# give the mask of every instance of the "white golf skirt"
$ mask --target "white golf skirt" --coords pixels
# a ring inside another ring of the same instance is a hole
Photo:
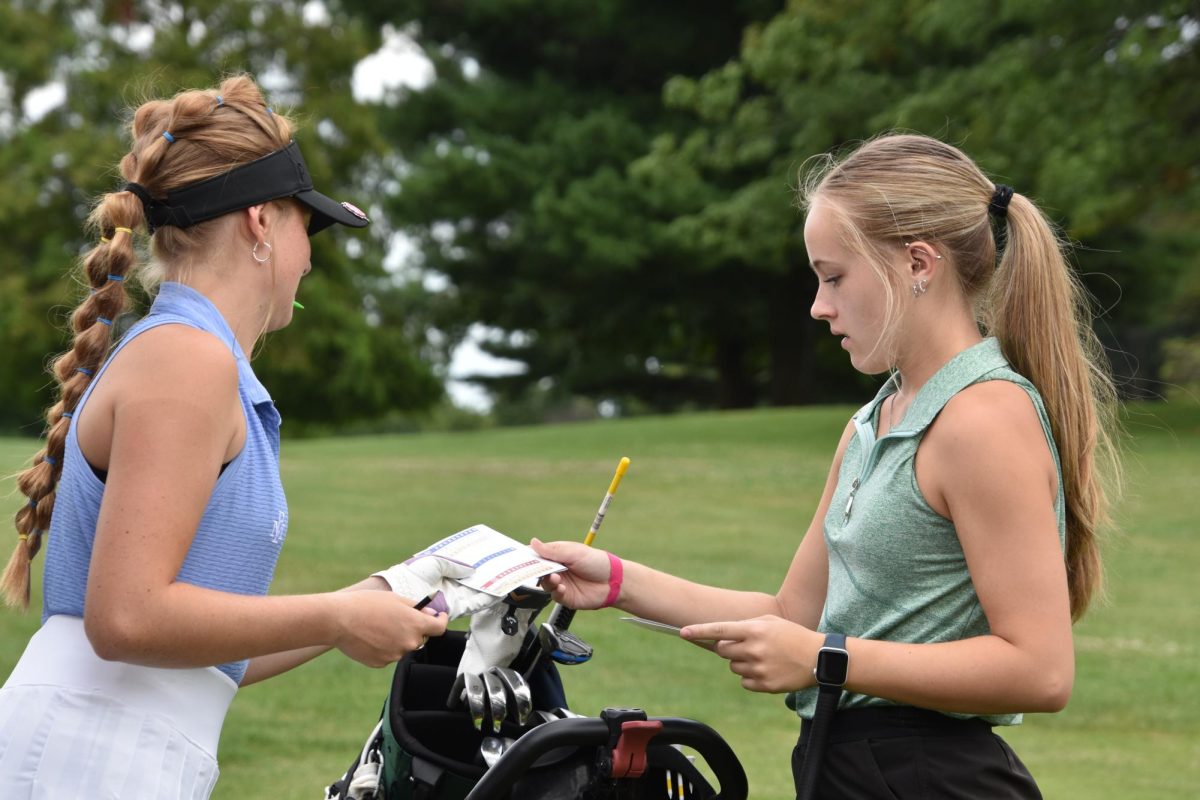
[[[218,741],[225,714],[238,686],[216,668],[161,669],[99,659],[85,636],[82,619],[58,615],[50,617],[33,637],[0,693],[0,796],[6,800],[202,800],[209,797],[219,774],[216,758]]]

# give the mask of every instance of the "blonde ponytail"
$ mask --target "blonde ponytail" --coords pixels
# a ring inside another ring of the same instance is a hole
[[[1062,242],[1037,206],[1019,194],[1013,196],[1007,211],[1005,244],[997,272],[983,303],[983,320],[987,330],[997,337],[1009,364],[1036,385],[1045,404],[1060,455],[1066,504],[1066,558],[1073,619],[1080,618],[1104,584],[1096,532],[1108,522],[1108,493],[1118,491],[1119,461],[1115,441],[1117,397],[1101,344],[1094,333],[1085,292],[1066,262]]]
[[[863,144],[843,158],[821,157],[801,174],[800,206],[807,209],[818,195],[831,198],[850,247],[870,264],[888,289],[885,319],[889,326],[898,314],[895,299],[903,290],[903,277],[890,265],[889,256],[900,242],[924,238],[951,256],[962,292],[974,305],[981,331],[996,336],[1009,363],[1036,386],[1044,401],[1061,462],[1066,513],[1066,561],[1072,618],[1079,619],[1103,585],[1097,533],[1107,522],[1108,497],[1119,489],[1119,460],[1116,445],[1116,394],[1103,351],[1093,331],[1085,293],[1064,258],[1065,245],[1033,201],[995,186],[969,157],[951,145],[920,135],[884,135]]]

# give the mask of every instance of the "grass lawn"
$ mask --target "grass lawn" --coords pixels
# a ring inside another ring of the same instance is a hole
[[[292,522],[273,592],[284,593],[333,589],[401,559],[448,533],[481,521],[520,539],[582,538],[621,455],[633,460],[596,545],[695,579],[739,588],[776,589],[818,498],[836,441],[851,409],[810,408],[652,418],[469,433],[286,442],[283,464]],[[1106,545],[1110,596],[1076,628],[1078,665],[1073,701],[1061,715],[1029,715],[1024,726],[1004,732],[1051,798],[1146,798],[1190,796],[1200,784],[1200,721],[1195,712],[1200,673],[1196,564],[1200,564],[1200,408],[1153,405],[1131,409],[1127,496],[1118,513],[1121,529]],[[591,664],[562,670],[573,710],[593,715],[605,706],[642,706],[655,715],[689,716],[706,721],[725,736],[745,764],[755,800],[792,798],[789,757],[799,726],[779,697],[745,693],[720,659],[685,644],[617,622],[618,611],[579,614],[572,628],[597,649]],[[354,756],[378,715],[392,671],[367,669],[331,653],[294,672],[240,693],[227,720],[221,745],[222,777],[214,797],[315,798]],[[0,675],[7,675],[37,623],[37,615],[0,614]],[[13,473],[33,451],[30,441],[0,440],[0,472]],[[9,515],[20,505],[9,479],[0,493],[0,510]]]

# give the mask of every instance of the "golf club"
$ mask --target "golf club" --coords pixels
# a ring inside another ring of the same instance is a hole
[[[529,685],[519,673],[512,669],[500,667],[492,667],[488,672],[493,672],[502,683],[507,694],[518,725],[524,726],[528,720],[532,709],[532,693]]]
[[[622,457],[619,462],[609,488],[585,537],[584,544],[590,547],[593,543],[603,521],[609,505],[614,497],[620,482],[631,463],[629,457]],[[575,613],[573,609],[566,608],[560,604],[555,604],[547,621],[561,631],[566,631],[570,625]]]
[[[496,733],[500,732],[501,725],[507,714],[507,701],[504,683],[493,672],[489,671],[482,675],[487,695],[488,707],[490,711],[490,726],[492,731]]]
[[[506,748],[503,740],[497,737],[484,737],[481,744],[480,751],[486,765],[490,768],[498,762],[503,753]]]
[[[550,621],[541,625],[539,629],[539,640],[542,652],[559,664],[570,665],[584,663],[592,658],[593,648],[574,634],[555,626]]]
[[[543,623],[538,635],[528,637],[526,645],[510,665],[528,678],[544,658],[551,658],[560,664],[569,665],[583,663],[591,658],[592,648],[576,636],[571,641],[555,651],[546,649],[546,642],[563,643],[566,639],[565,634],[574,617],[574,610],[555,603],[547,622]],[[604,519],[607,509],[613,498],[620,482],[631,463],[629,457],[621,457],[607,492],[585,537],[584,545],[591,546]],[[542,633],[548,625],[551,630],[544,637]],[[552,652],[559,652],[559,657],[553,657]]]
[[[485,711],[485,699],[486,689],[483,680],[477,675],[469,673],[463,673],[464,686],[463,690],[474,726],[478,731],[482,731],[482,724]]]
[[[542,724],[552,722],[561,718],[556,716],[548,711],[540,709],[536,709],[533,713],[537,720],[537,724]]]

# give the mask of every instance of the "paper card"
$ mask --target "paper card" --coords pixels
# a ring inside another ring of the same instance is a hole
[[[649,630],[667,634],[679,638],[681,627],[637,617],[624,616],[618,619]],[[708,650],[715,650],[716,641],[700,639],[698,640],[684,640]]]
[[[497,597],[502,597],[522,584],[530,584],[548,574],[564,571],[566,567],[561,564],[541,558],[529,547],[485,525],[480,524],[464,529],[430,546],[416,556],[434,555],[471,566],[475,571],[467,577],[457,580],[461,584]]]

